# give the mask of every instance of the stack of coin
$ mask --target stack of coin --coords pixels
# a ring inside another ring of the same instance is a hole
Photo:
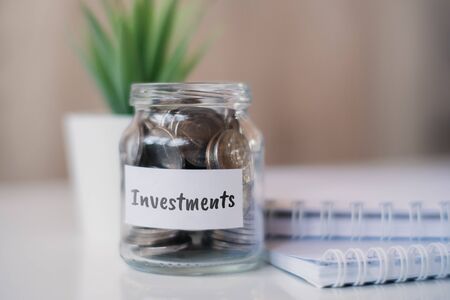
[[[259,242],[259,240],[257,232],[255,219],[253,214],[248,214],[244,219],[244,226],[240,228],[229,229],[219,230],[215,230],[210,233],[210,243],[213,249],[217,250],[240,251],[246,252],[247,251],[251,251]]]
[[[214,249],[227,250],[249,250],[256,242],[256,233],[253,212],[253,189],[252,156],[248,140],[242,131],[234,109],[226,109],[223,115],[210,108],[190,106],[186,106],[173,109],[160,107],[149,112],[136,122],[137,130],[133,130],[134,134],[128,138],[126,147],[132,151],[123,159],[124,163],[146,167],[173,169],[243,169],[243,201],[244,227],[240,228],[224,230],[214,230],[206,237]],[[191,245],[191,240],[185,231],[136,227],[132,227],[125,241],[130,244],[136,245],[136,251],[145,256],[169,253],[185,249]]]
[[[187,248],[190,244],[190,238],[184,235],[180,231],[174,230],[159,229],[140,227],[131,227],[128,234],[125,239],[127,243],[135,246],[133,251],[134,251],[141,256],[149,256],[169,253],[178,251]]]
[[[229,169],[241,168],[248,173],[251,160],[251,153],[247,138],[241,132],[239,124],[233,110],[229,109],[224,117],[212,109],[200,107],[184,107],[175,109],[160,109],[156,112],[150,113],[148,117],[141,121],[137,136],[132,140],[140,145],[132,147],[135,149],[132,154],[139,157],[128,161],[136,161],[138,166],[177,169],[187,168],[206,169]],[[249,176],[245,177],[248,182]]]

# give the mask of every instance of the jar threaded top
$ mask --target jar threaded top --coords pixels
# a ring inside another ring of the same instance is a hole
[[[132,106],[161,105],[197,105],[201,104],[202,106],[207,105],[241,104],[249,105],[251,101],[251,96],[249,87],[245,83],[209,82],[194,82],[190,83],[140,83],[132,84],[130,95],[130,103]]]

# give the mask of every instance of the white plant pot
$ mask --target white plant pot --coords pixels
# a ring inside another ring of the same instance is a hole
[[[120,136],[130,122],[131,117],[126,116],[87,114],[68,114],[64,120],[64,124],[69,173],[76,200],[77,216],[84,238],[94,241],[119,241],[120,217],[120,177],[119,144]]]

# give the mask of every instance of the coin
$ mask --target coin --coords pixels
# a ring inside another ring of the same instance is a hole
[[[218,240],[213,240],[211,246],[214,249],[219,250],[238,251],[244,251],[246,252],[252,249],[254,246],[253,244],[245,245],[233,243],[226,242]]]
[[[210,234],[211,241],[213,239],[215,239],[225,241],[233,242],[233,240],[242,240],[241,244],[242,243],[255,243],[258,237],[255,232],[255,234],[241,234],[236,232],[228,231],[214,231],[214,232]]]
[[[177,230],[169,229],[148,228],[146,227],[132,227],[129,232],[130,235],[138,235],[154,237],[163,237],[168,235],[169,234],[173,234],[178,232]]]
[[[211,235],[215,233],[231,235],[238,236],[242,235],[241,232],[231,229],[219,229],[211,232]],[[255,236],[256,234],[257,233],[253,230],[249,231],[248,230],[246,234],[243,234],[248,237],[251,236]]]
[[[254,226],[244,226],[244,227],[228,229],[226,230],[228,231],[240,234],[251,235],[255,233],[256,229],[256,227]]]
[[[215,239],[228,242],[242,244],[254,244],[257,242],[256,239],[256,235],[243,235],[231,232],[223,231],[214,231],[211,235],[212,238]]]
[[[170,125],[174,119],[178,110],[179,109],[172,109],[168,110],[168,109],[164,111],[158,119],[158,124],[161,126],[167,128],[165,129],[169,129]]]
[[[181,147],[184,157],[191,165],[202,168],[206,167],[205,154],[208,143],[215,134],[224,128],[224,123],[219,114],[217,114],[214,110],[198,107],[191,107],[178,110],[169,127],[174,133],[176,137],[185,140]]]
[[[215,164],[221,169],[242,169],[246,167],[250,164],[251,158],[250,147],[249,149],[248,141],[245,136],[238,131],[231,129],[223,131],[217,139],[216,144],[214,147],[214,152]]]
[[[158,255],[167,254],[180,251],[189,247],[191,242],[190,238],[188,237],[184,237],[186,238],[174,239],[172,243],[166,245],[152,246],[143,246],[145,247],[140,246],[134,247],[132,251],[137,255],[142,257],[146,257]]]
[[[171,169],[182,169],[184,165],[184,160],[182,155],[177,146],[173,136],[168,130],[162,127],[153,125],[154,124],[147,120],[144,123],[143,130],[144,136],[142,141],[143,145],[143,149],[139,163],[140,166],[147,167],[153,167]]]
[[[132,227],[129,232],[125,239],[126,242],[130,244],[145,246],[155,245],[171,241],[173,238],[178,236],[178,231],[175,230],[157,229],[141,227]]]
[[[251,151],[246,137],[237,130],[231,129],[227,129],[215,135],[210,141],[206,150],[206,157],[207,167],[210,169],[242,169],[242,173],[244,188],[244,214],[248,212],[252,203],[251,194],[253,189],[252,178],[251,155]]]
[[[215,153],[216,153],[217,141],[221,134],[221,132],[219,132],[214,136],[212,137],[207,146],[205,156],[206,154],[206,164],[209,169],[216,169],[218,168],[217,159]]]
[[[166,237],[155,238],[140,236],[136,236],[130,235],[124,240],[129,244],[130,244],[142,246],[154,246],[164,244],[170,244],[170,243],[176,235],[170,235]]]

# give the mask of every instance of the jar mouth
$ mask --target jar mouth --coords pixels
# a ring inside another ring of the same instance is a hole
[[[130,105],[135,106],[150,105],[154,106],[179,105],[209,105],[242,104],[249,104],[251,101],[250,89],[246,84],[234,82],[188,82],[184,83],[136,83],[131,85],[130,100]]]

